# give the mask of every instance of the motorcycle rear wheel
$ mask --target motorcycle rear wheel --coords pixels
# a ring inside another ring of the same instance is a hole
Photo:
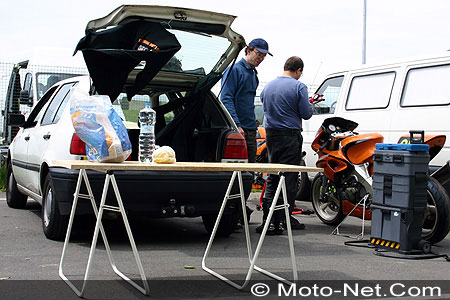
[[[320,173],[315,176],[312,184],[311,191],[312,204],[314,208],[315,213],[324,224],[335,226],[341,223],[345,216],[342,211],[342,207],[340,199],[336,189],[333,183],[322,174]],[[328,191],[323,190],[327,187],[328,182]]]
[[[434,178],[430,177],[427,183],[427,206],[424,213],[422,228],[422,238],[432,244],[436,244],[445,238],[450,230],[450,202],[448,194],[439,182]]]

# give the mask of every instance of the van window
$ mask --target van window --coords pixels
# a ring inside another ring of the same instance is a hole
[[[42,98],[42,101],[38,102],[38,103],[33,109],[29,115],[24,125],[24,128],[30,128],[36,126],[36,125],[38,121],[44,113],[44,109],[43,108],[45,105],[49,100],[55,91],[58,87],[59,86],[54,86],[54,87],[48,90],[44,95]]]
[[[401,100],[401,106],[404,107],[414,106],[447,105],[450,103],[450,98],[447,91],[443,88],[447,86],[450,81],[450,65],[442,65],[438,66],[426,67],[412,69],[408,71]]]
[[[320,102],[315,105],[315,114],[323,114],[334,113],[339,96],[344,76],[337,77],[331,78],[325,80],[316,92],[316,94],[322,95],[324,100]]]
[[[369,109],[384,108],[388,106],[395,78],[395,72],[387,72],[389,73],[384,73],[369,75],[355,76],[352,80],[347,100],[346,107],[347,110]]]

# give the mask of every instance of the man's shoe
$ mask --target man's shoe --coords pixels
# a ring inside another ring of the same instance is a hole
[[[277,230],[274,223],[270,221],[268,229],[266,234],[269,235],[273,235],[277,234]],[[261,234],[264,228],[264,223],[263,223],[257,227],[256,228],[256,232],[260,234]]]
[[[305,224],[301,223],[295,218],[291,216],[290,217],[291,229],[294,230],[304,230],[305,228]],[[286,224],[285,227],[286,229]]]
[[[277,226],[275,234],[278,235],[282,235],[285,228],[285,224],[284,221],[280,221],[278,224],[278,226]]]

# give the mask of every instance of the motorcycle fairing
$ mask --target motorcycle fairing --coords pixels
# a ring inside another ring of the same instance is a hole
[[[372,218],[372,211],[369,209],[367,209],[362,206],[358,206],[355,208],[356,205],[347,200],[343,200],[342,203],[342,210],[343,214],[347,215],[349,214],[352,216],[359,217],[357,218],[363,219],[363,215],[365,220],[371,220]]]
[[[317,160],[316,166],[324,169],[323,173],[325,176],[333,181],[337,181],[336,180],[335,176],[343,171],[348,169],[351,165],[344,159],[339,157],[327,154],[323,156],[319,157],[318,162]]]
[[[429,152],[430,156],[430,160],[432,160],[441,150],[443,148],[446,141],[446,136],[444,135],[424,135],[424,144],[428,144],[430,147]],[[407,135],[401,136],[398,142],[400,144],[411,144],[410,140],[411,138],[409,134]]]
[[[354,164],[358,165],[364,163],[373,161],[372,157],[376,147],[375,146],[376,143],[383,143],[384,138],[381,134],[375,133],[369,133],[365,134],[361,134],[345,138],[341,143],[343,153],[348,160]]]

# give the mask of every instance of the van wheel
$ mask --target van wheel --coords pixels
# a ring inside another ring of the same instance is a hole
[[[44,192],[42,202],[42,224],[44,233],[47,238],[53,240],[62,240],[64,239],[68,224],[68,216],[60,214],[56,196],[52,181],[51,180],[50,174],[47,174],[45,181],[43,190]]]
[[[7,170],[7,174],[6,195],[7,205],[12,208],[18,209],[22,209],[26,207],[27,199],[28,197],[20,192],[17,187],[17,183],[13,174],[11,165],[9,165]]]
[[[427,206],[424,213],[422,228],[422,238],[432,244],[436,244],[445,238],[450,230],[450,201],[446,191],[436,179],[431,177],[427,183]]]
[[[313,181],[311,190],[312,202],[314,209],[315,213],[324,224],[335,226],[341,223],[345,216],[342,211],[342,207],[340,199],[336,188],[333,183],[322,174],[317,174]]]

